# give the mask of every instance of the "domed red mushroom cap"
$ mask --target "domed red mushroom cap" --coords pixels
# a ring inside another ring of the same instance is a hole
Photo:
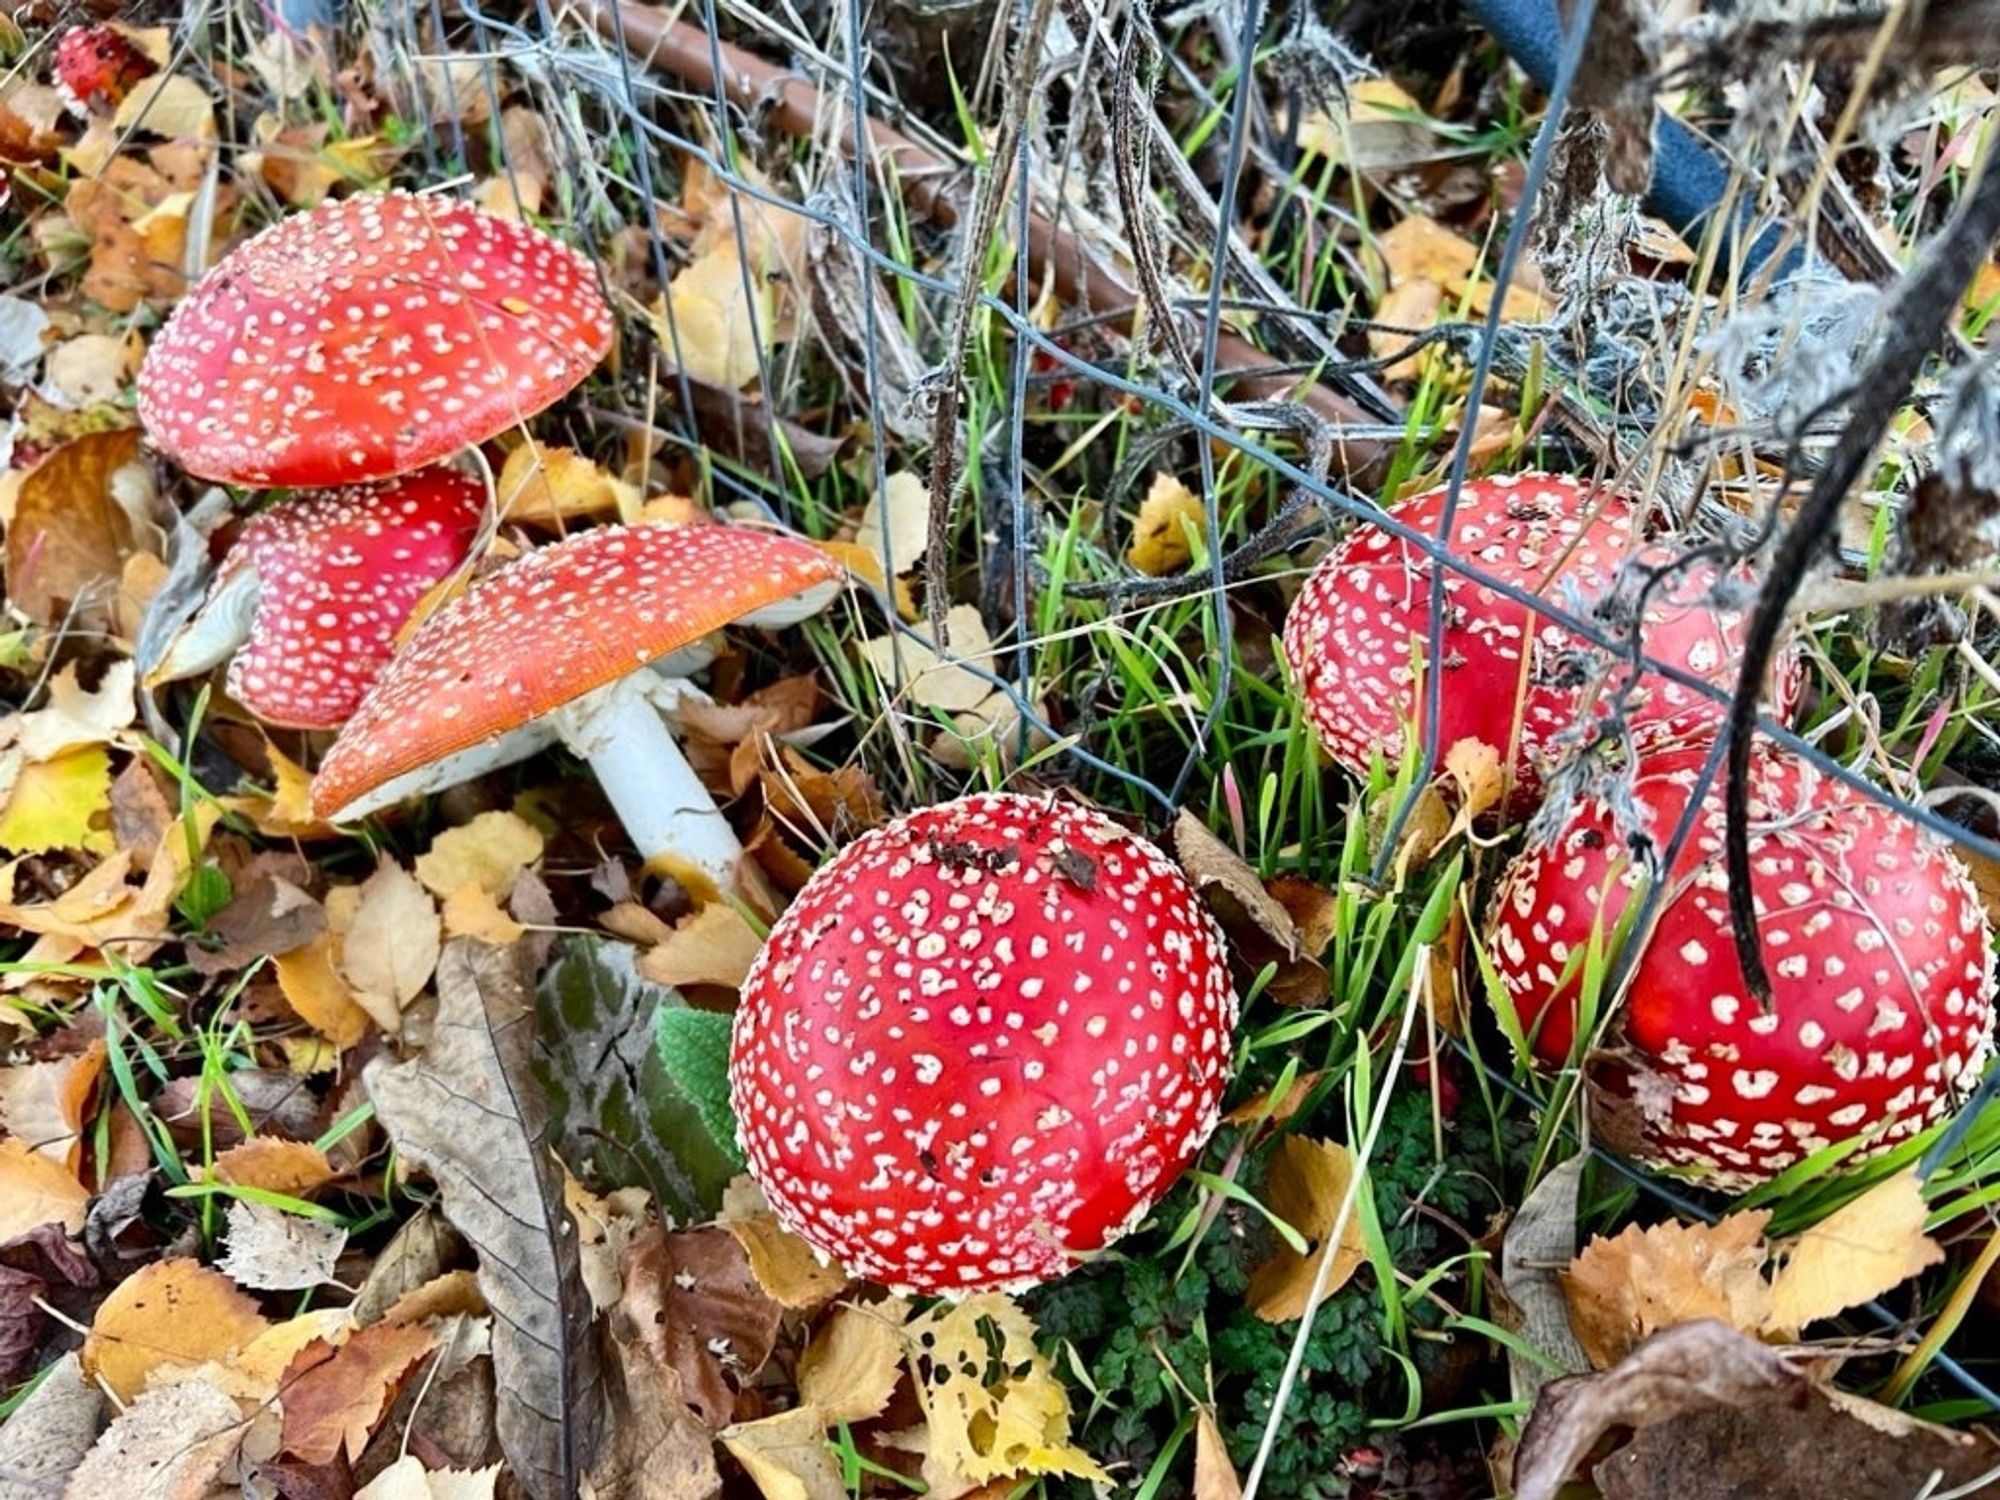
[[[391,193],[341,199],[278,222],[233,251],[190,292],[152,343],[138,378],[139,413],[153,443],[190,473],[212,480],[245,485],[317,487],[384,478],[432,463],[537,414],[581,381],[609,349],[614,326],[589,264],[579,253],[527,226],[450,199]]]
[[[1422,733],[1425,694],[1417,663],[1429,635],[1432,564],[1420,549],[1376,526],[1350,532],[1315,568],[1285,621],[1283,647],[1311,725],[1332,760],[1361,777],[1378,749],[1392,763],[1402,754],[1405,724]],[[1504,755],[1513,744],[1517,807],[1531,805],[1558,738],[1584,715],[1585,659],[1574,655],[1584,643],[1545,615],[1449,568],[1446,573],[1440,749],[1474,737]],[[1462,489],[1451,541],[1453,554],[1498,581],[1547,598],[1552,607],[1586,610],[1611,588],[1633,546],[1633,512],[1627,499],[1567,476],[1528,473],[1468,482]],[[1740,612],[1715,610],[1708,602],[1718,571],[1704,564],[1648,599],[1642,626],[1645,655],[1721,687],[1732,686],[1745,622]],[[1649,670],[1626,706],[1635,739],[1657,745],[1711,732],[1723,715],[1720,704]],[[1389,506],[1387,514],[1419,533],[1436,535],[1448,493],[1442,487]],[[1789,655],[1778,674],[1778,709],[1785,713],[1797,687]]]
[[[862,836],[815,875],[773,931],[744,985],[730,1060],[732,1099],[751,1170],[784,1223],[822,1253],[873,1281],[924,1293],[1013,1288],[1057,1277],[1137,1224],[1214,1130],[1228,1070],[1237,1005],[1220,935],[1186,877],[1158,849],[1091,810],[1013,794],[983,794],[914,813]]]
[[[346,722],[393,651],[395,637],[423,595],[464,560],[484,514],[485,486],[451,469],[436,466],[385,482],[302,493],[250,519],[220,568],[206,603],[153,675],[159,681],[206,670],[228,657],[230,694],[264,722],[300,728],[331,728]]]
[[[1751,765],[1753,892],[1772,972],[1774,1005],[1767,1015],[1748,997],[1733,945],[1722,853],[1724,810],[1719,785],[1703,803],[1696,832],[1679,860],[1594,1076],[1632,1107],[1627,1147],[1652,1164],[1688,1169],[1719,1187],[1748,1188],[1831,1144],[1864,1136],[1862,1155],[1885,1148],[1943,1117],[1989,1055],[1993,1024],[1994,954],[1983,907],[1958,858],[1942,841],[1789,753],[1760,747]],[[1644,878],[1605,805],[1584,802],[1551,843],[1526,850],[1509,869],[1494,899],[1486,942],[1513,1011],[1544,1061],[1561,1062],[1571,1051],[1586,952],[1596,926],[1604,945]],[[1662,845],[1683,814],[1707,752],[1681,749],[1641,759],[1632,790]]]

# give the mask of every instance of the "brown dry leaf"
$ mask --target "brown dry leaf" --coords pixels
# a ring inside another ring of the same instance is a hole
[[[151,1263],[118,1285],[98,1308],[82,1352],[86,1374],[100,1381],[122,1402],[130,1402],[145,1386],[149,1375],[158,1367],[171,1364],[194,1366],[225,1359],[270,1327],[254,1302],[225,1277],[185,1257]]]
[[[90,1195],[65,1164],[31,1150],[28,1142],[12,1136],[0,1140],[0,1242],[11,1240],[47,1223],[59,1223],[72,1233],[83,1230]]]
[[[868,499],[854,541],[875,560],[877,584],[885,573],[908,574],[918,565],[929,543],[929,490],[925,479],[912,471],[900,470],[887,476],[883,489]]]
[[[355,1493],[353,1500],[493,1500],[501,1470],[499,1464],[476,1470],[452,1468],[426,1469],[416,1457],[406,1454],[378,1474],[368,1485]]]
[[[1269,1127],[1281,1126],[1299,1111],[1315,1086],[1325,1075],[1324,1070],[1307,1070],[1296,1075],[1281,1097],[1276,1095],[1274,1090],[1265,1090],[1223,1115],[1223,1123],[1241,1126],[1263,1118]]]
[[[312,774],[266,741],[262,749],[273,773],[273,790],[267,794],[260,792],[223,798],[224,805],[231,811],[249,818],[265,836],[282,840],[337,837],[336,829],[314,816],[310,803]]]
[[[310,1143],[267,1136],[255,1136],[218,1154],[213,1162],[213,1178],[219,1182],[263,1190],[291,1197],[306,1197],[335,1178],[337,1174],[322,1149]]]
[[[642,497],[636,487],[619,480],[570,448],[546,447],[529,440],[509,452],[495,485],[497,514],[504,520],[513,523],[551,525],[570,520],[635,511]]]
[[[1422,333],[1436,324],[1443,317],[1445,296],[1442,286],[1426,278],[1415,278],[1392,285],[1377,302],[1370,323],[1387,326],[1370,327],[1366,335],[1371,355],[1384,360],[1409,345],[1413,332]],[[1424,349],[1402,355],[1383,367],[1380,378],[1392,382],[1415,379],[1432,350]]]
[[[462,1315],[478,1317],[488,1313],[489,1307],[479,1289],[476,1273],[466,1268],[443,1273],[405,1292],[388,1306],[381,1318],[382,1322],[420,1324],[430,1319]]]
[[[843,1292],[852,1282],[839,1267],[823,1264],[805,1242],[782,1227],[754,1182],[745,1175],[732,1181],[725,1191],[717,1222],[734,1235],[748,1256],[754,1277],[769,1297],[791,1311],[806,1311],[816,1308]]]
[[[1208,1406],[1199,1408],[1197,1418],[1193,1500],[1241,1500],[1242,1487],[1230,1458],[1214,1413]]]
[[[306,945],[276,956],[273,963],[281,993],[300,1019],[336,1048],[343,1050],[362,1040],[372,1023],[369,1012],[359,1005],[335,965],[333,939],[324,933]]]
[[[1665,1327],[1711,1317],[1745,1332],[1757,1333],[1765,1327],[1772,1309],[1772,1288],[1763,1275],[1770,1248],[1762,1235],[1769,1211],[1732,1213],[1711,1226],[1666,1222],[1644,1229],[1632,1225],[1614,1238],[1594,1237],[1562,1277],[1573,1330],[1593,1365],[1602,1369],[1621,1361],[1638,1343]]]
[[[510,893],[520,873],[540,859],[545,842],[543,834],[525,819],[510,811],[485,811],[465,824],[439,833],[426,853],[417,857],[414,868],[418,881],[437,898],[447,898],[469,885],[478,887],[494,899]]]
[[[752,1381],[772,1351],[784,1309],[757,1282],[744,1247],[727,1229],[714,1225],[670,1233],[655,1224],[635,1235],[625,1262],[621,1312],[657,1361],[678,1374],[684,1399],[710,1428],[719,1430],[730,1423],[740,1388]]]
[[[930,1432],[924,1474],[934,1488],[962,1479],[977,1482],[1028,1474],[1064,1474],[1109,1485],[1111,1477],[1071,1441],[1068,1392],[1036,1345],[1036,1329],[1026,1313],[1004,1295],[986,1292],[934,1307],[907,1325],[906,1348]]]
[[[725,1428],[718,1436],[724,1447],[742,1466],[765,1500],[847,1500],[849,1492],[824,1437],[826,1424],[820,1413],[806,1405],[784,1413]]]
[[[1660,1332],[1611,1371],[1557,1380],[1544,1387],[1523,1430],[1513,1466],[1514,1500],[1555,1500],[1580,1465],[1606,1500],[1685,1500],[1691,1496],[1727,1495],[1769,1500],[1820,1500],[1984,1491],[2000,1463],[2000,1444],[1987,1434],[1940,1427],[1813,1382],[1805,1361],[1762,1345],[1711,1320]]]
[[[84,435],[53,451],[23,477],[6,537],[5,587],[9,604],[34,623],[51,629],[62,624],[84,631],[110,628],[111,602],[126,559],[139,545],[134,519],[114,495],[114,476],[137,459],[140,434],[135,428]]]
[[[73,1170],[72,1154],[78,1147],[84,1109],[102,1073],[107,1048],[100,1038],[85,1052],[42,1062],[0,1067],[0,1134],[20,1140],[37,1154]]]
[[[435,1335],[419,1325],[379,1323],[352,1333],[337,1349],[318,1341],[300,1350],[288,1367],[281,1385],[284,1451],[312,1464],[331,1464],[344,1448],[350,1461],[358,1459],[393,1397],[415,1365],[435,1347]]]
[[[1187,566],[1193,556],[1194,540],[1202,536],[1205,526],[1205,511],[1202,501],[1175,475],[1156,471],[1139,511],[1126,559],[1137,571],[1155,577],[1179,572]]]
[[[1308,1239],[1310,1250],[1305,1256],[1282,1243],[1272,1257],[1252,1272],[1246,1298],[1254,1314],[1269,1322],[1284,1322],[1303,1317],[1318,1268],[1322,1246],[1354,1181],[1354,1159],[1346,1146],[1289,1135],[1280,1140],[1271,1161],[1265,1187],[1266,1206]],[[1368,1256],[1357,1211],[1350,1211],[1321,1293],[1322,1299],[1343,1287]]]
[[[799,1393],[803,1402],[818,1408],[826,1424],[866,1422],[883,1414],[901,1378],[903,1357],[902,1328],[911,1310],[901,1299],[874,1304],[843,1306],[816,1332],[800,1358],[797,1373]]]
[[[1878,1296],[1943,1259],[1943,1249],[1924,1232],[1927,1209],[1917,1168],[1912,1166],[1869,1189],[1791,1242],[1772,1281],[1771,1329],[1791,1333]]]
[[[117,1416],[68,1479],[62,1500],[98,1500],[115,1495],[137,1500],[207,1500],[237,1456],[250,1427],[236,1401],[221,1390],[191,1379],[140,1394]],[[7,1486],[9,1500],[29,1494],[52,1498],[54,1490],[19,1491]]]
[[[353,998],[387,1033],[400,1033],[403,1010],[429,983],[440,956],[442,935],[440,918],[431,898],[415,877],[384,855],[375,873],[359,887],[350,918],[343,923],[336,922],[334,892],[327,899],[329,922],[341,927],[340,971],[352,989]]]
[[[1340,901],[1336,894],[1294,873],[1281,872],[1265,883],[1269,894],[1284,907],[1292,921],[1301,953],[1306,957],[1317,958],[1323,953],[1337,931],[1340,918]]]
[[[1246,921],[1290,958],[1299,957],[1299,938],[1288,909],[1268,892],[1256,874],[1233,849],[1221,842],[1193,812],[1185,808],[1177,815],[1173,833],[1174,847],[1179,863],[1227,929],[1240,929]]]
[[[637,961],[640,974],[652,982],[674,988],[702,984],[738,988],[762,945],[762,939],[735,907],[722,902],[710,902],[679,922],[667,939],[646,951]]]

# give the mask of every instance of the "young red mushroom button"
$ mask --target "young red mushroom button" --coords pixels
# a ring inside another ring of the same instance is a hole
[[[1432,567],[1422,550],[1378,527],[1361,526],[1340,541],[1315,568],[1287,617],[1282,645],[1310,723],[1331,759],[1362,778],[1378,750],[1393,764],[1403,754],[1405,725],[1422,730],[1425,692],[1418,659],[1428,640]],[[1557,740],[1585,714],[1579,640],[1547,616],[1449,568],[1446,573],[1439,748],[1476,737],[1505,757],[1512,746],[1516,811],[1532,805]],[[1633,512],[1627,499],[1566,476],[1529,473],[1470,482],[1462,488],[1451,545],[1454,555],[1498,581],[1544,596],[1555,606],[1584,611],[1611,588],[1633,543]],[[1645,655],[1724,688],[1732,686],[1745,619],[1706,602],[1718,576],[1713,566],[1699,566],[1648,604],[1642,624]],[[1724,707],[1655,672],[1645,672],[1626,708],[1635,740],[1656,744],[1706,735],[1720,721]],[[1387,514],[1420,534],[1437,534],[1447,493],[1440,488],[1389,506]],[[1782,714],[1797,688],[1789,657],[1779,673],[1777,696]]]
[[[742,851],[728,823],[682,755],[661,717],[666,681],[645,668],[733,622],[777,628],[824,608],[842,585],[843,572],[828,554],[802,540],[717,525],[596,528],[528,553],[437,611],[383,669],[323,761],[313,782],[313,811],[331,821],[349,821],[408,797],[434,791],[527,756],[557,739],[589,763],[640,856],[671,870],[701,896],[705,884],[733,888]]]
[[[732,1037],[731,1096],[750,1169],[784,1225],[853,1273],[920,1293],[1013,1289],[1057,1277],[1137,1224],[1214,1130],[1228,1071],[1237,1006],[1221,937],[1186,876],[1156,848],[1092,810],[1014,794],[983,794],[917,812],[865,834],[814,875],[779,922],[746,979]]]
[[[1641,952],[1592,1074],[1619,1107],[1606,1132],[1643,1162],[1689,1171],[1718,1188],[1748,1188],[1830,1145],[1857,1139],[1861,1156],[1887,1148],[1944,1116],[1983,1068],[1993,1037],[1994,953],[1983,907],[1961,863],[1945,843],[1790,753],[1760,747],[1752,763],[1754,897],[1772,966],[1774,1005],[1767,1015],[1747,996],[1732,937],[1722,856],[1723,795],[1713,787],[1678,863]],[[1529,848],[1509,868],[1494,899],[1485,941],[1509,1008],[1543,1060],[1558,1065],[1571,1055],[1591,944],[1608,957],[1613,929],[1645,878],[1606,805],[1582,801],[1550,843]],[[1665,843],[1683,815],[1707,751],[1689,748],[1641,758],[1631,790],[1657,848]]]
[[[154,65],[125,34],[110,25],[75,25],[62,34],[55,49],[53,76],[55,88],[69,112],[81,118],[118,105],[133,86],[153,72]]]
[[[394,639],[423,595],[464,561],[485,512],[485,488],[477,480],[451,469],[433,467],[386,482],[301,493],[251,518],[229,551],[200,610],[170,646],[150,680],[165,681],[201,673],[229,659],[228,690],[264,722],[300,728],[332,728],[346,721],[393,650]]]
[[[609,350],[614,326],[587,259],[536,229],[450,199],[388,193],[336,200],[277,222],[230,253],[191,290],[150,346],[138,378],[138,408],[147,433],[162,452],[199,478],[238,485],[319,487],[388,477],[424,466],[523,422],[578,384]]]

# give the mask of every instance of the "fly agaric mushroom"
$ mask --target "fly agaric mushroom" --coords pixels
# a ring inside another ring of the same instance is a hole
[[[1692,836],[1672,870],[1652,931],[1627,939],[1644,943],[1593,1074],[1615,1106],[1609,1134],[1645,1163],[1687,1170],[1719,1188],[1751,1187],[1829,1145],[1859,1138],[1863,1155],[1891,1147],[1949,1112],[1957,1086],[1976,1079],[1992,1042],[1994,980],[1992,942],[1981,901],[1949,845],[1788,752],[1759,746],[1752,764],[1754,896],[1773,970],[1773,1008],[1766,1014],[1747,996],[1732,937],[1723,860],[1724,807],[1720,787],[1711,788]],[[1572,1054],[1586,957],[1594,941],[1603,948],[1646,876],[1603,801],[1581,801],[1552,841],[1526,850],[1506,872],[1491,908],[1486,943],[1508,1005],[1542,1061],[1559,1064]],[[1681,818],[1708,751],[1689,747],[1642,757],[1634,770],[1632,797],[1649,822],[1644,834],[1663,845]]]
[[[1429,639],[1431,561],[1416,547],[1375,526],[1350,532],[1315,568],[1287,617],[1282,645],[1312,727],[1332,760],[1363,778],[1377,749],[1393,763],[1403,753],[1405,725],[1423,729],[1425,690],[1416,659]],[[1547,616],[1455,571],[1446,570],[1439,747],[1474,737],[1505,757],[1512,745],[1516,810],[1533,804],[1555,740],[1586,714],[1583,673],[1573,655],[1583,643]],[[1454,519],[1453,552],[1489,576],[1561,604],[1571,588],[1587,602],[1611,590],[1633,541],[1634,514],[1627,499],[1566,476],[1530,472],[1464,484]],[[1740,611],[1716,609],[1707,601],[1720,576],[1712,565],[1696,564],[1667,592],[1649,601],[1642,623],[1645,656],[1723,688],[1731,686],[1745,623]],[[1708,735],[1725,707],[1659,673],[1647,671],[1625,706],[1635,743],[1658,745]],[[1388,514],[1418,533],[1437,533],[1448,492],[1442,487],[1389,506]],[[1787,654],[1776,677],[1780,713],[1788,712],[1797,684],[1795,659]]]
[[[749,1167],[782,1222],[818,1251],[859,1274],[906,1291],[958,1294],[1028,1285],[1059,1276],[1136,1225],[1213,1132],[1229,1067],[1237,1005],[1221,937],[1186,876],[1157,849],[1093,810],[998,792],[921,810],[863,835],[813,876],[778,923],[745,980],[733,1030],[730,1093]]]
[[[432,467],[385,482],[301,493],[251,518],[226,556],[201,608],[172,644],[151,677],[155,683],[193,675],[229,660],[228,690],[245,707],[266,723],[309,729],[333,728],[346,721],[393,650],[394,640],[425,593],[464,561],[486,506],[483,484],[450,468]]]
[[[641,857],[670,871],[697,897],[736,886],[740,844],[660,718],[665,680],[643,669],[733,622],[776,628],[807,617],[828,604],[842,584],[843,572],[828,554],[801,540],[718,525],[604,526],[530,552],[438,610],[381,671],[318,769],[311,794],[315,815],[340,823],[516,761],[557,740],[588,762]]]
[[[55,50],[53,77],[55,89],[70,113],[84,118],[97,109],[108,109],[120,103],[133,86],[153,72],[154,65],[123,32],[109,25],[73,25],[60,37]]]
[[[237,485],[318,487],[392,477],[480,443],[540,412],[581,381],[610,348],[614,325],[586,258],[529,226],[456,201],[395,192],[336,200],[278,222],[235,249],[192,289],[151,344],[137,380],[139,413],[154,444],[190,474]]]

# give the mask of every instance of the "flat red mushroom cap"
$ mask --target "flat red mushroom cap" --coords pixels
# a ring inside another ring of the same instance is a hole
[[[492,742],[731,623],[809,596],[823,603],[845,577],[831,555],[799,539],[726,526],[602,526],[528,553],[449,603],[424,623],[379,675],[321,764],[311,797],[316,815],[330,818],[391,781]]]
[[[1775,997],[1768,1016],[1748,997],[1733,944],[1722,853],[1724,810],[1719,783],[1703,803],[1696,832],[1670,875],[1670,888],[1592,1077],[1629,1107],[1629,1119],[1609,1132],[1642,1161],[1690,1171],[1718,1187],[1743,1188],[1761,1182],[1830,1144],[1864,1136],[1863,1155],[1887,1148],[1948,1114],[1957,1090],[1974,1082],[1991,1048],[1995,957],[1983,907],[1960,861],[1944,842],[1789,753],[1760,746],[1751,763],[1753,889]],[[1585,953],[1596,925],[1603,945],[1643,879],[1604,803],[1581,803],[1552,842],[1527,849],[1510,867],[1493,901],[1486,942],[1513,1011],[1544,1061],[1560,1064],[1572,1051]],[[1641,759],[1632,791],[1662,846],[1684,812],[1707,751],[1687,748]]]
[[[384,478],[429,464],[536,415],[582,380],[609,350],[614,326],[587,259],[543,233],[455,200],[390,193],[345,198],[281,220],[231,252],[188,294],[149,348],[138,379],[139,414],[153,443],[190,473],[215,481],[247,485],[317,487]]]
[[[220,588],[239,568],[254,568],[258,578],[258,607],[248,640],[232,659],[227,678],[231,695],[267,723],[304,728],[330,728],[346,721],[393,650],[394,639],[423,595],[464,560],[484,513],[485,489],[477,480],[451,469],[435,467],[385,482],[298,494],[248,521],[216,580]]]
[[[733,1104],[753,1174],[785,1226],[855,1273],[904,1290],[956,1293],[1021,1286],[1057,1277],[1134,1226],[1199,1150],[1215,1126],[1228,1071],[1237,1004],[1220,935],[1185,875],[1156,848],[1093,811],[1018,794],[981,794],[917,812],[864,835],[813,876],[776,927],[743,986],[730,1063]]]
[[[1378,751],[1392,764],[1403,754],[1405,724],[1422,733],[1425,704],[1419,659],[1428,639],[1432,569],[1422,550],[1375,526],[1350,532],[1316,567],[1287,617],[1282,644],[1312,727],[1332,760],[1361,777]],[[1440,750],[1469,737],[1486,742],[1503,756],[1513,744],[1516,808],[1532,804],[1558,740],[1586,714],[1583,642],[1547,616],[1455,571],[1446,570]],[[1468,482],[1462,489],[1451,544],[1454,554],[1496,580],[1548,599],[1552,607],[1586,610],[1611,588],[1634,545],[1632,508],[1625,498],[1567,476],[1529,473]],[[1722,687],[1732,686],[1745,622],[1740,612],[1713,609],[1706,599],[1718,572],[1703,565],[1649,599],[1643,625],[1646,656]],[[1650,670],[1626,706],[1635,741],[1658,744],[1709,734],[1723,715],[1719,703]],[[1437,534],[1447,493],[1442,487],[1389,506],[1387,514],[1421,534]],[[1789,655],[1780,664],[1777,695],[1781,715],[1796,693],[1795,667]]]

